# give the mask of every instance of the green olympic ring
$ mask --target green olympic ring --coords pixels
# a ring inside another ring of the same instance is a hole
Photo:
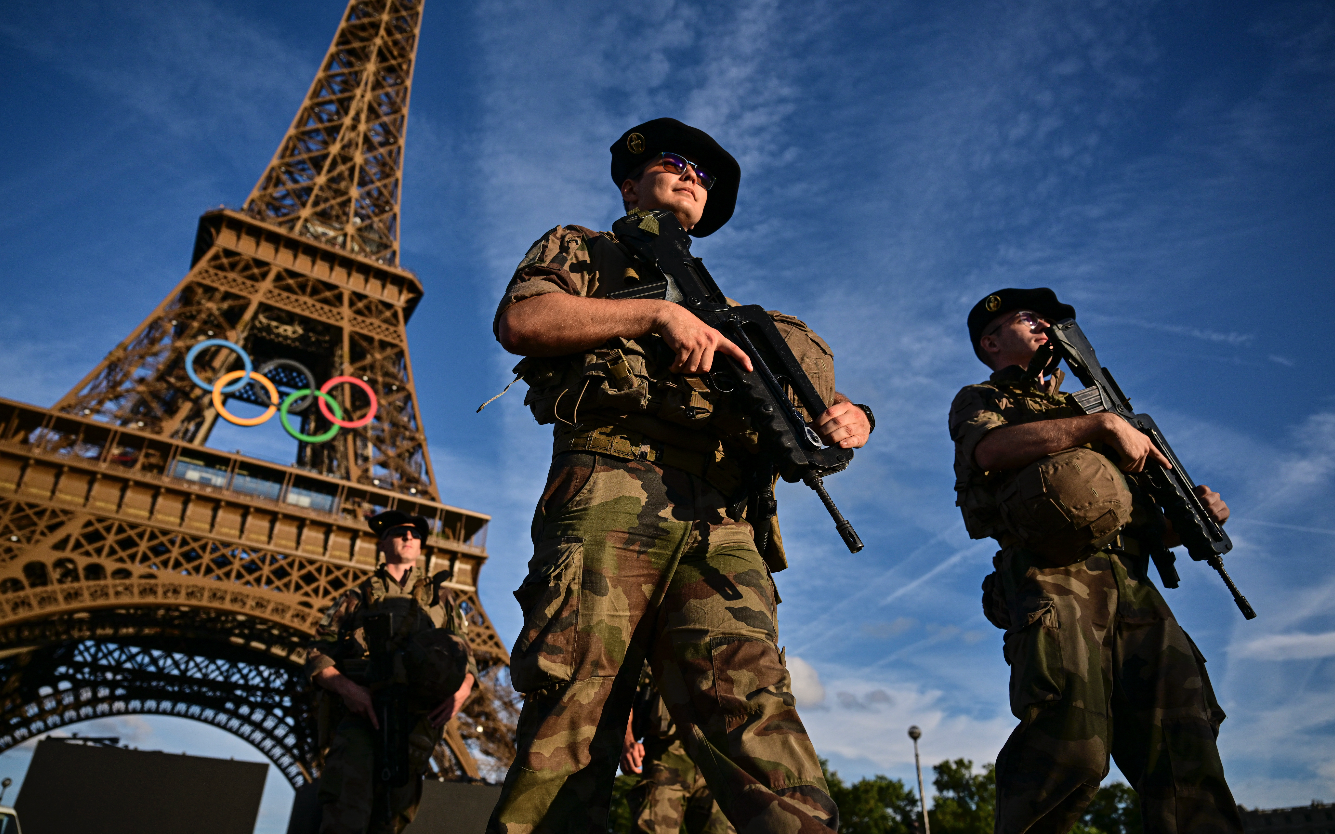
[[[304,388],[293,391],[284,398],[279,408],[279,415],[282,426],[293,437],[302,442],[315,444],[325,442],[332,439],[340,430],[340,426],[336,424],[322,434],[316,435],[306,435],[294,429],[289,421],[289,409],[296,399],[306,395],[313,394],[332,407],[335,413],[335,418],[341,420],[343,415],[342,408],[332,396],[322,391],[314,390],[310,388]]]

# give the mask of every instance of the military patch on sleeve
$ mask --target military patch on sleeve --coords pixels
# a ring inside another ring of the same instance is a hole
[[[541,253],[545,239],[541,239],[535,242],[519,265],[516,267],[516,271],[521,270],[532,264],[537,262]]]

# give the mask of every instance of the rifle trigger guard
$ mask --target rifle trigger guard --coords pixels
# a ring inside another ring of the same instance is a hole
[[[718,372],[710,372],[705,378],[710,386],[715,390],[724,394],[729,394],[737,390],[736,382],[726,374]]]

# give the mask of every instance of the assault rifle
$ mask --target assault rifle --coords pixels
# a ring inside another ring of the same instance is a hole
[[[377,780],[389,787],[398,787],[407,784],[410,776],[408,734],[410,730],[406,709],[406,685],[395,681],[395,661],[398,654],[394,646],[397,629],[392,613],[383,611],[365,616],[364,629],[370,654],[367,678],[379,727],[375,747],[375,772]]]
[[[819,495],[849,550],[855,554],[864,547],[858,535],[833,502],[822,482],[824,477],[844,469],[853,458],[853,450],[824,446],[817,432],[807,423],[784,389],[787,385],[813,419],[824,413],[827,407],[765,310],[757,305],[731,306],[700,260],[690,254],[690,239],[672,212],[658,211],[626,216],[613,224],[613,233],[641,259],[662,277],[608,295],[612,298],[665,298],[680,304],[742,349],[750,359],[755,371],[748,372],[732,358],[716,353],[712,372],[704,376],[708,385],[720,393],[732,394],[747,408],[760,435],[766,466],[789,482],[802,481]],[[758,534],[757,546],[764,554],[769,521],[777,507],[770,488],[773,474],[761,473],[763,485],[753,498],[751,520]]]
[[[1210,516],[1195,491],[1196,486],[1149,414],[1137,414],[1109,371],[1100,364],[1092,346],[1074,319],[1064,319],[1045,331],[1050,341],[1040,348],[1029,368],[1030,373],[1050,373],[1064,359],[1076,377],[1087,387],[1072,395],[1086,415],[1107,411],[1117,415],[1148,436],[1155,447],[1173,465],[1170,470],[1151,463],[1137,480],[1159,506],[1193,559],[1206,562],[1219,574],[1246,620],[1257,616],[1225,569],[1222,558],[1233,547],[1229,536]],[[1180,580],[1171,550],[1161,546],[1151,553],[1165,587],[1176,588]]]

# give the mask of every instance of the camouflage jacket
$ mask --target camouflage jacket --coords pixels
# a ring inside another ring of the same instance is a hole
[[[1025,376],[1024,370],[1017,365],[994,372],[988,381],[964,387],[955,397],[949,414],[949,431],[955,446],[954,470],[957,499],[967,530],[972,538],[994,537],[1004,545],[1007,535],[997,510],[997,496],[1010,471],[984,471],[977,465],[974,454],[977,445],[988,432],[998,427],[1076,416],[1083,413],[1071,395],[1060,391],[1064,373],[1059,369],[1042,384]]]
[[[306,675],[313,676],[324,669],[334,665],[347,674],[349,665],[365,660],[370,653],[363,624],[365,616],[374,612],[379,604],[385,601],[409,598],[416,600],[418,622],[411,627],[412,632],[434,628],[443,628],[467,641],[467,619],[452,593],[415,565],[403,577],[402,582],[395,581],[382,562],[373,573],[354,588],[347,591],[331,605],[318,625],[313,639],[307,648]],[[477,678],[478,671],[470,648],[467,670]]]
[[[530,387],[525,399],[540,424],[555,423],[558,431],[570,424],[625,426],[634,419],[634,429],[668,443],[679,443],[683,437],[711,438],[712,449],[721,441],[744,450],[751,448],[755,435],[746,416],[731,409],[727,398],[706,386],[698,376],[683,376],[666,370],[676,358],[661,337],[651,335],[634,339],[615,338],[590,352],[561,357],[524,359],[515,370]],[[513,304],[546,293],[562,292],[581,297],[602,297],[640,282],[636,262],[610,232],[598,232],[579,226],[557,226],[535,242],[517,268],[498,307],[493,326],[498,333],[500,316]],[[769,314],[824,401],[831,402],[836,392],[832,351],[820,337],[799,319],[772,310]]]

